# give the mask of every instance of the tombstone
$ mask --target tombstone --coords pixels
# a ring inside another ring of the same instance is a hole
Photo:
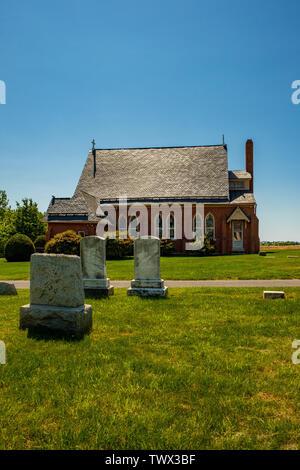
[[[56,254],[32,254],[31,259],[30,290],[30,304],[20,307],[20,328],[44,332],[53,332],[64,335],[80,337],[90,330],[92,326],[92,306],[84,304],[84,294],[81,265],[79,256]]]
[[[285,298],[285,295],[284,291],[264,291],[263,294],[263,298],[266,299],[272,299],[281,298]]]
[[[134,241],[134,255],[135,279],[131,281],[131,286],[127,291],[128,296],[154,297],[162,297],[167,296],[168,288],[164,286],[164,282],[160,277],[160,240],[156,237],[151,236],[147,237],[143,237],[139,238]]]
[[[0,341],[0,364],[5,365],[6,363],[6,347],[4,342],[2,341]]]
[[[83,283],[85,295],[95,296],[96,297],[109,296],[114,294],[114,287],[110,285],[110,280],[106,276],[106,239],[96,236],[89,236],[81,239],[80,244],[80,253],[83,276]]]
[[[12,283],[4,282],[0,282],[0,295],[17,295],[17,292],[14,284]]]

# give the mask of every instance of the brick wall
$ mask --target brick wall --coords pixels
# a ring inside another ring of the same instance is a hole
[[[231,205],[226,206],[205,206],[205,217],[209,212],[214,216],[215,222],[215,227],[216,249],[218,253],[224,254],[228,254],[232,252],[232,224],[226,222],[227,217],[230,215],[237,206]],[[259,249],[258,221],[253,206],[242,206],[245,212],[251,220],[250,223],[243,222],[244,226],[244,249],[246,253],[257,253]],[[48,222],[48,229],[46,235],[47,241],[56,234],[68,230],[73,230],[77,233],[81,231],[85,232],[85,236],[95,235],[97,223],[95,222],[74,222],[67,221],[63,222]],[[175,241],[176,252],[184,252],[186,240],[184,239]],[[149,232],[150,232],[151,223],[149,210],[149,217],[148,222]],[[117,211],[117,219],[118,217],[118,209]],[[195,211],[194,209],[193,216]]]

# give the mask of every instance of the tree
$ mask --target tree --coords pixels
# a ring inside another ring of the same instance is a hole
[[[4,217],[5,213],[9,207],[8,204],[8,200],[7,195],[5,190],[0,190],[0,224]]]
[[[0,190],[0,257],[4,256],[4,247],[9,238],[17,232],[14,225],[14,212],[8,204],[8,200],[6,192],[4,190]]]
[[[15,211],[14,223],[16,232],[26,235],[33,241],[35,240],[37,236],[45,233],[45,225],[42,221],[44,215],[38,211],[37,203],[33,202],[32,199],[24,198],[22,201],[22,206],[19,202],[15,202],[17,207]]]

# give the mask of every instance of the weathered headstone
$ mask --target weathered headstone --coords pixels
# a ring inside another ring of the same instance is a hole
[[[284,291],[264,291],[263,294],[263,298],[266,299],[272,299],[281,298],[285,298],[285,295]]]
[[[127,290],[127,294],[132,296],[134,295],[144,297],[163,297],[167,295],[168,288],[164,286],[164,282],[160,276],[160,240],[156,237],[148,236],[150,237],[143,237],[139,238],[134,241],[134,255],[135,279],[131,281],[131,287]]]
[[[84,295],[81,264],[79,256],[48,254],[32,254],[31,259],[30,294],[30,304],[20,307],[20,328],[44,331],[51,331],[68,335],[73,335],[79,337],[90,330],[92,326],[92,306],[84,304]]]
[[[17,295],[17,292],[14,284],[13,283],[1,282],[0,283],[0,295]]]
[[[114,295],[114,287],[109,285],[111,280],[106,277],[106,239],[96,236],[89,236],[81,239],[80,244],[80,254],[82,267],[84,291],[86,295],[96,296],[97,297]]]

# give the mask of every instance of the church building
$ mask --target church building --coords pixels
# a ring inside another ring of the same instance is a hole
[[[148,207],[153,204],[163,203],[183,205],[189,203],[193,207],[198,203],[204,204],[204,231],[215,239],[216,251],[221,254],[240,253],[257,253],[259,248],[258,219],[256,215],[256,202],[254,196],[253,151],[253,140],[247,140],[245,148],[245,169],[228,171],[228,154],[226,145],[139,148],[97,149],[93,147],[90,151],[73,196],[66,198],[52,197],[44,219],[48,224],[47,241],[56,234],[71,229],[83,236],[95,235],[99,218],[96,213],[97,206],[92,201],[114,205],[118,214],[119,197],[126,196],[128,205],[135,203],[142,203]],[[185,251],[186,242],[184,238],[174,240],[175,248],[178,253]],[[174,230],[171,234],[175,239]]]

